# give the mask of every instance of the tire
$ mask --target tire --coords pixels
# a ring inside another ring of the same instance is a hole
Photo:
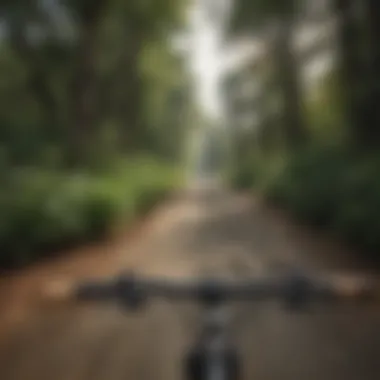
[[[207,368],[208,356],[206,350],[203,348],[196,348],[189,352],[185,361],[185,380],[207,380]],[[228,380],[239,380],[239,363],[237,351],[232,348],[227,348],[224,353],[222,353],[224,366],[223,371],[226,374],[225,379]]]

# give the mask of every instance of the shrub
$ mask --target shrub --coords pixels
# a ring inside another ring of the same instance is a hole
[[[262,192],[267,198],[288,209],[300,220],[329,230],[337,234],[347,241],[358,247],[363,248],[368,252],[375,252],[380,249],[380,175],[380,155],[368,155],[355,153],[337,146],[324,146],[306,147],[295,152],[284,159],[273,159],[256,160],[251,166],[251,173],[248,181],[255,187],[256,191]]]
[[[380,159],[364,158],[355,165],[351,167],[341,184],[339,196],[339,202],[336,203],[336,210],[333,222],[333,226],[335,230],[349,241],[370,251],[374,251],[380,249],[380,237],[379,233],[380,229],[380,179],[378,175],[380,166]]]
[[[327,148],[316,148],[309,150],[305,150],[294,153],[284,167],[284,170],[271,185],[275,189],[267,188],[269,192],[273,192],[281,193],[280,198],[283,204],[291,210],[299,218],[317,225],[324,226],[329,225],[333,216],[335,206],[339,196],[341,183],[350,164],[347,154],[343,151]]]
[[[148,211],[170,191],[175,184],[176,176],[172,167],[150,159],[138,159],[116,163],[108,172],[87,173],[60,173],[38,169],[27,169],[15,171],[7,185],[0,190],[0,266],[5,267],[22,265],[41,257],[44,253],[91,239],[101,238],[115,224],[121,222],[127,223],[140,214]]]

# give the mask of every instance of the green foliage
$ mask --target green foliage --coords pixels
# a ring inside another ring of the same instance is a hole
[[[306,149],[292,155],[282,170],[267,189],[269,195],[272,199],[282,203],[294,212],[296,216],[303,220],[306,220],[320,226],[327,225],[330,223],[334,209],[339,197],[339,187],[345,174],[345,171],[349,165],[349,155],[337,149],[330,148],[322,148]]]
[[[378,175],[380,167],[380,155],[376,157],[367,157],[358,161],[348,170],[340,188],[339,199],[336,208],[336,214],[332,222],[333,229],[343,236],[350,242],[356,245],[363,247],[371,252],[376,252],[380,247],[380,240],[379,236],[380,224],[380,218],[379,214],[380,206],[380,180]]]
[[[140,158],[122,162],[105,172],[91,173],[67,173],[37,169],[18,170],[0,193],[0,206],[2,211],[0,219],[0,266],[5,267],[22,265],[63,247],[92,239],[102,238],[116,223],[127,223],[150,210],[154,205],[170,192],[177,183],[177,176],[172,167],[153,159]]]
[[[49,2],[13,0],[4,0],[0,6],[0,15],[4,26],[0,51],[0,181],[0,266],[22,265],[62,247],[101,237],[118,222],[128,222],[148,211],[169,192],[177,180],[177,171],[173,169],[173,161],[177,164],[185,134],[178,111],[185,108],[187,88],[182,62],[174,57],[170,47],[170,34],[182,26],[187,0],[124,1],[120,0],[66,0]],[[180,101],[171,101],[175,93]],[[170,159],[171,164],[162,159]]]
[[[338,84],[336,72],[332,71],[314,90],[307,104],[308,120],[312,142],[297,150],[280,152],[278,148],[273,152],[265,151],[260,154],[253,152],[248,159],[234,171],[233,181],[236,186],[254,189],[262,194],[273,203],[290,211],[298,220],[327,230],[349,243],[366,251],[372,259],[376,258],[376,252],[380,247],[380,240],[378,232],[380,228],[380,182],[378,174],[380,169],[380,155],[376,153],[368,153],[352,149],[347,143],[349,131],[344,122],[341,89]]]
[[[230,177],[230,181],[236,189],[252,190],[254,188],[259,191],[268,195],[270,193],[274,200],[276,197],[276,184],[287,162],[283,155],[279,154],[273,155],[270,157],[258,153],[252,154],[241,163],[237,168],[233,168],[232,173]]]
[[[47,145],[60,145],[62,160],[71,162],[76,161],[79,166],[87,159],[92,145],[98,144],[97,133],[105,125],[116,125],[119,142],[113,149],[124,150],[147,148],[162,152],[175,150],[178,143],[177,137],[166,144],[163,136],[173,136],[176,108],[164,102],[179,85],[183,87],[184,71],[179,62],[174,62],[170,48],[170,33],[183,25],[187,0],[132,1],[108,0],[64,0],[49,6],[33,0],[26,5],[18,1],[4,1],[0,7],[0,11],[7,28],[0,51],[0,143],[7,145],[10,157],[18,163],[34,161],[36,155]],[[30,30],[31,26],[41,34],[32,42]]]
[[[380,180],[378,175],[380,168],[380,154],[359,156],[354,152],[336,145],[318,146],[309,146],[282,159],[261,160],[257,159],[250,165],[251,173],[246,169],[244,180],[250,187],[259,191],[274,203],[291,211],[297,219],[315,226],[324,228],[341,237],[346,241],[369,252],[376,252],[380,247]]]
[[[310,132],[314,139],[321,140],[328,142],[337,141],[342,141],[348,138],[348,131],[346,127],[342,97],[342,93],[338,79],[339,78],[337,70],[334,69],[330,72],[326,73],[325,77],[318,83],[312,91],[311,95],[305,103],[307,110],[307,119]]]
[[[299,155],[294,157],[283,176],[283,181],[277,184],[278,189],[283,189],[283,204],[295,213],[300,219],[322,226],[327,227],[339,234],[348,241],[367,250],[374,251],[380,248],[380,240],[378,232],[380,227],[380,182],[377,174],[380,167],[380,157],[355,157],[354,153],[321,149],[312,155]]]
[[[259,30],[270,20],[286,17],[286,15],[292,15],[296,8],[296,0],[236,0],[234,4],[230,26],[230,31],[232,34],[246,32],[251,33]]]
[[[115,10],[129,16],[128,20],[133,29],[137,29],[149,36],[157,34],[166,33],[176,27],[182,26],[184,21],[184,10],[189,0],[148,0],[134,1],[110,0],[109,2]]]
[[[233,167],[229,176],[230,181],[233,185],[235,189],[245,190],[250,189],[254,186],[258,174],[257,171],[258,165],[255,165],[256,161],[253,159],[247,159],[240,163],[240,164],[237,168]]]
[[[279,152],[285,145],[275,146],[275,138],[270,135],[270,144],[260,146],[260,156],[254,144],[248,148],[254,150],[248,159],[240,159],[231,179],[234,185],[240,188],[253,188],[277,204],[291,211],[299,220],[325,229],[369,253],[374,252],[374,258],[380,259],[377,252],[380,248],[380,192],[379,115],[377,83],[379,75],[378,30],[372,26],[379,24],[379,8],[374,1],[363,1],[355,17],[351,17],[356,1],[335,1],[332,8],[336,12],[333,16],[338,20],[337,37],[333,55],[336,63],[334,70],[326,75],[303,102],[297,102],[297,82],[301,77],[296,62],[293,58],[290,40],[298,11],[306,11],[305,19],[315,16],[309,12],[307,4],[290,0],[236,0],[229,33],[233,37],[243,33],[250,35],[268,31],[266,27],[276,27],[273,41],[278,43],[269,54],[275,70],[271,75],[278,90],[265,85],[267,90],[282,93],[281,102],[285,106],[276,122],[279,126],[278,130],[286,134],[298,123],[288,121],[295,120],[298,112],[305,110],[305,127],[301,131],[307,132],[307,141],[303,140],[304,146],[292,144],[286,152]],[[261,123],[261,129],[267,131],[265,123]],[[296,141],[292,135],[289,142]],[[256,71],[259,78],[263,73]]]

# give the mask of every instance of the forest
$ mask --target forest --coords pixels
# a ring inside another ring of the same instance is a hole
[[[200,121],[193,102],[191,78],[186,71],[183,55],[173,53],[172,37],[185,29],[189,0],[126,1],[120,0],[3,0],[0,5],[0,156],[0,267],[7,268],[22,266],[76,244],[102,237],[118,223],[132,223],[181,185],[191,132]],[[373,0],[331,0],[325,13],[305,12],[305,5],[316,4],[318,0],[234,0],[226,39],[268,35],[264,60],[243,80],[263,83],[259,98],[247,106],[258,109],[259,120],[255,128],[241,132],[236,126],[234,117],[229,121],[231,160],[227,177],[235,189],[245,189],[290,212],[300,221],[323,229],[342,239],[374,259],[380,246],[380,155],[378,151],[380,144],[380,47],[380,3]],[[314,88],[312,97],[305,95],[302,74],[302,64],[295,54],[292,42],[299,20],[333,17],[335,23],[334,64]],[[211,159],[208,170],[215,166]]]
[[[327,2],[327,12],[308,13],[300,5],[314,2],[301,2],[294,0],[237,0],[235,5],[229,33],[232,37],[241,34],[264,34],[268,29],[272,31],[268,40],[269,49],[252,78],[260,77],[264,83],[258,99],[260,115],[258,126],[249,138],[236,129],[235,138],[239,153],[235,155],[235,162],[230,176],[236,188],[251,189],[272,203],[289,211],[302,223],[311,224],[341,239],[357,249],[372,260],[377,259],[380,246],[380,153],[380,109],[379,105],[380,77],[380,47],[378,40],[380,33],[380,3],[373,0],[335,0]],[[313,96],[306,96],[302,75],[302,61],[296,57],[292,40],[299,20],[322,20],[333,17],[335,25],[334,54],[335,58],[333,65],[313,89]],[[277,104],[276,113],[271,106],[275,97]]]
[[[188,112],[189,83],[184,73],[182,58],[172,52],[170,37],[183,27],[186,8],[185,1],[169,0],[139,1],[107,0],[87,0],[39,1],[7,0],[0,3],[1,30],[0,37],[0,173],[2,185],[0,189],[0,267],[7,268],[25,265],[68,246],[101,237],[116,223],[128,223],[148,211],[178,184],[186,125],[182,120]]]

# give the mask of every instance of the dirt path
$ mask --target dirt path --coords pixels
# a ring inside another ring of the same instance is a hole
[[[349,258],[342,248],[320,239],[304,229],[286,222],[280,215],[245,197],[219,191],[178,200],[158,211],[151,222],[132,240],[123,238],[61,262],[35,268],[13,278],[4,278],[0,284],[1,325],[3,334],[0,356],[0,380],[97,380],[146,379],[167,380],[182,379],[181,358],[186,348],[191,342],[197,328],[197,311],[192,305],[170,305],[163,302],[154,302],[146,310],[134,315],[123,314],[116,306],[43,308],[37,302],[38,289],[52,278],[67,277],[78,279],[88,276],[112,274],[126,268],[149,274],[190,277],[209,274],[240,277],[277,270],[285,266],[306,266],[317,268],[359,270],[358,264]],[[243,379],[260,379],[287,380],[310,379],[341,380],[378,379],[380,374],[380,310],[378,306],[362,308],[327,309],[301,314],[289,314],[278,305],[239,306],[235,308],[239,317],[232,328],[243,359]]]

